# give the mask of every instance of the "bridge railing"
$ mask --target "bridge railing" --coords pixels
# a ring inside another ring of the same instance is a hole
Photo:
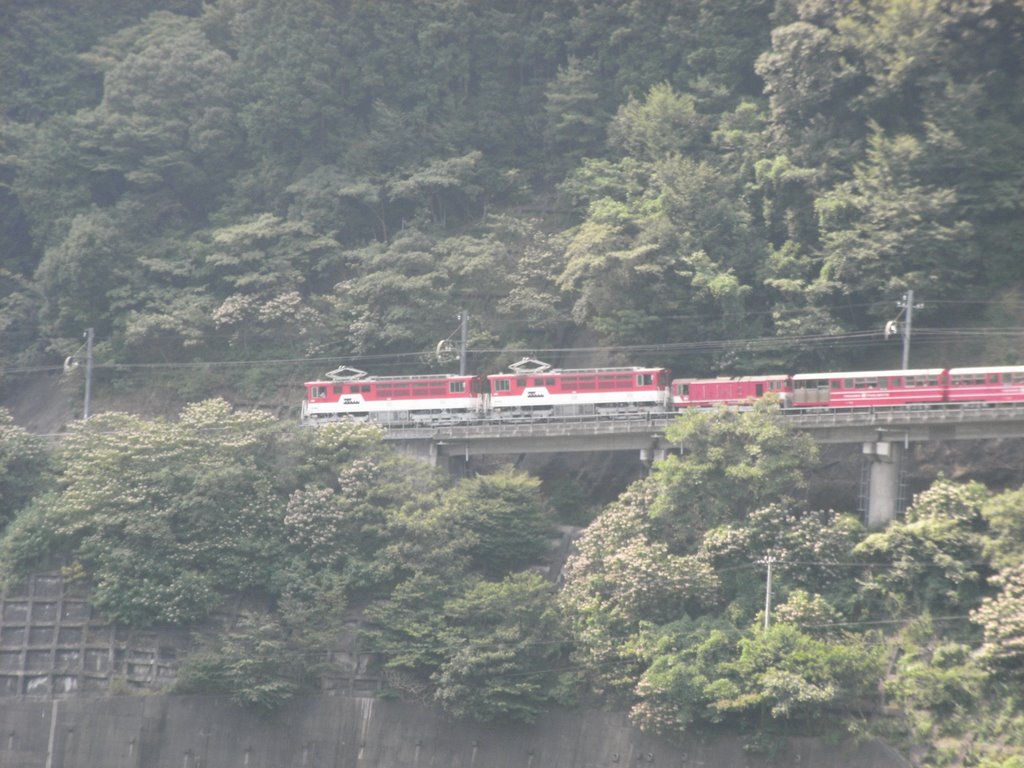
[[[425,439],[458,431],[459,435],[467,437],[484,437],[536,432],[537,427],[544,427],[545,434],[551,434],[560,427],[579,433],[629,432],[652,429],[663,430],[673,422],[679,413],[661,413],[653,412],[644,414],[608,415],[575,415],[532,418],[477,418],[436,423],[410,422],[393,422],[380,424],[388,431],[388,439],[410,440]],[[893,426],[956,423],[982,423],[1009,420],[1024,421],[1024,403],[967,404],[943,403],[924,406],[901,405],[835,409],[829,408],[783,409],[779,413],[793,428],[810,430],[834,427],[873,426]]]

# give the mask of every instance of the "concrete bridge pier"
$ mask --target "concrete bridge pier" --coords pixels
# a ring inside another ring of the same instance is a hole
[[[872,530],[883,528],[893,520],[902,512],[901,473],[904,456],[904,444],[897,442],[889,441],[863,442],[863,454],[869,462],[869,472],[866,478],[866,526]]]
[[[654,464],[665,459],[669,452],[666,448],[659,447],[656,442],[651,448],[641,448],[639,452],[640,461],[648,474],[652,469]]]

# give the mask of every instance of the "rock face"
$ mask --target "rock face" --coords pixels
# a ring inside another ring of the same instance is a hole
[[[641,766],[725,768],[769,768],[798,765],[802,768],[907,768],[908,762],[883,744],[869,742],[845,748],[808,739],[791,740],[769,757],[748,753],[738,739],[703,740],[696,737],[677,745],[637,732],[622,715],[597,712],[553,714],[534,726],[484,726],[450,721],[432,707],[361,697],[315,696],[296,701],[270,718],[247,713],[216,697],[164,696],[122,696],[93,699],[79,698],[47,702],[8,702],[0,710],[0,764],[31,768],[271,768],[307,766],[313,768],[630,768]]]

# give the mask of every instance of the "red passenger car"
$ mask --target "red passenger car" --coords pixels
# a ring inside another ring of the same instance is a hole
[[[1024,402],[1024,366],[1003,366],[1001,367],[979,367],[953,368],[949,370],[948,402],[956,403],[981,401],[989,403],[1012,402]]]
[[[947,369],[932,368],[926,369],[798,374],[793,376],[793,407],[822,407],[841,408],[898,405],[926,405],[945,402],[949,376]]]
[[[362,371],[344,366],[327,374],[326,380],[305,383],[306,397],[302,409],[303,422],[317,422],[345,417],[385,422],[405,421],[439,423],[463,421],[481,416],[484,408],[483,381],[480,376],[439,374],[433,375],[371,377]]]
[[[488,376],[491,415],[497,418],[510,418],[559,415],[564,416],[598,414],[621,415],[644,412],[664,411],[668,409],[670,372],[666,368],[638,368],[552,369],[547,363],[527,358],[510,366],[512,372]]]
[[[792,395],[792,381],[788,375],[761,375],[763,376],[721,377],[702,379],[677,379],[672,381],[672,401],[675,408],[726,406],[741,406],[748,405],[768,394],[775,394],[783,405],[787,404]]]

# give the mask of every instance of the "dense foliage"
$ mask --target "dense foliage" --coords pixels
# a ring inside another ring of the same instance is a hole
[[[854,362],[858,353],[820,345],[743,347],[737,340],[879,329],[907,287],[926,301],[919,324],[1004,323],[1019,316],[1022,170],[1012,159],[1024,154],[1024,9],[1015,0],[865,0],[853,3],[751,0],[595,3],[578,0],[378,2],[236,0],[139,4],[136,0],[86,0],[70,10],[56,1],[9,6],[0,15],[0,58],[9,73],[0,89],[0,326],[4,361],[38,362],[74,352],[83,329],[95,327],[103,365],[174,361],[255,361],[286,357],[424,353],[450,333],[457,311],[469,309],[474,347],[496,349],[561,347],[575,338],[620,345],[670,341],[701,353],[682,356],[668,350],[658,361],[695,374],[759,366]],[[959,354],[1017,356],[1017,347],[994,343]],[[508,352],[477,356],[479,366],[509,359]]]
[[[903,745],[931,745],[927,765],[951,765],[951,743],[997,765],[1024,749],[1024,703],[1018,683],[1024,651],[1023,492],[990,493],[983,485],[939,479],[886,529],[867,532],[853,515],[808,507],[803,479],[817,458],[812,442],[778,424],[768,403],[745,412],[686,413],[668,431],[680,450],[610,504],[583,530],[559,580],[540,575],[559,510],[550,508],[538,480],[505,467],[450,483],[388,450],[377,427],[350,422],[297,431],[260,412],[236,412],[221,399],[188,406],[174,422],[110,413],[77,424],[50,452],[13,425],[0,434],[0,454],[11,478],[36,478],[36,490],[4,480],[15,513],[0,543],[0,565],[9,584],[42,567],[61,564],[66,578],[85,581],[97,607],[118,623],[194,626],[198,644],[181,671],[177,690],[223,693],[242,705],[271,711],[330,672],[330,654],[354,606],[365,620],[362,643],[379,657],[387,694],[439,703],[456,717],[533,721],[553,707],[596,701],[628,709],[638,726],[669,735],[694,728],[747,734],[752,749],[766,749],[788,734],[872,734]],[[18,465],[19,451],[38,459],[33,473]]]
[[[1019,326],[1024,265],[1024,6],[1017,0],[568,0],[385,0],[41,1],[0,7],[0,390],[11,392],[79,350],[84,329],[96,329],[97,390],[110,398],[150,388],[165,372],[189,404],[175,420],[106,413],[73,427],[52,451],[0,413],[0,565],[9,580],[49,562],[90,583],[95,604],[114,619],[138,625],[205,621],[227,596],[245,593],[253,602],[230,627],[206,627],[181,687],[224,692],[246,705],[272,709],[314,679],[348,605],[362,606],[392,692],[439,702],[458,715],[531,720],[553,705],[603,695],[648,729],[721,728],[764,736],[836,729],[931,745],[931,764],[1013,765],[1024,745],[1020,671],[1024,653],[1024,495],[940,480],[888,529],[869,533],[842,511],[810,509],[801,495],[814,447],[775,425],[769,412],[686,416],[669,433],[682,450],[608,506],[585,530],[559,589],[529,571],[544,558],[553,516],[536,480],[508,469],[449,485],[385,450],[375,429],[349,424],[300,433],[226,403],[322,372],[322,361],[368,356],[382,373],[422,371],[462,310],[470,312],[474,367],[491,369],[526,350],[596,347],[595,362],[656,362],[693,375],[825,365],[884,365],[896,348],[851,346],[895,314],[894,302],[910,287],[926,305],[916,313],[923,342],[964,338],[964,326]],[[915,361],[1019,363],[1019,337],[994,335],[967,347],[915,345]],[[764,615],[767,560],[774,574],[771,611]]]

